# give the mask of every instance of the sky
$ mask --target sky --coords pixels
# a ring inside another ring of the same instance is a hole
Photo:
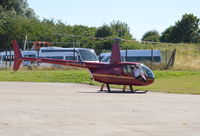
[[[200,0],[28,0],[29,7],[33,8],[35,12],[39,17],[41,19],[45,18],[50,19],[61,20],[67,24],[72,25],[83,25],[97,27],[107,24],[109,25],[112,21],[120,21],[128,24],[131,33],[136,40],[141,40],[142,36],[148,31],[153,30],[157,30],[160,34],[167,28],[172,25],[179,20],[181,20],[182,15],[186,13],[191,13],[200,18]]]

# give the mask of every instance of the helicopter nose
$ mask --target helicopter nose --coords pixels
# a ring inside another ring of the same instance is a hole
[[[154,82],[155,78],[156,77],[147,77],[147,80],[148,84],[152,84]]]
[[[147,78],[150,78],[148,79],[154,80],[155,79],[154,75],[153,77],[151,76]]]

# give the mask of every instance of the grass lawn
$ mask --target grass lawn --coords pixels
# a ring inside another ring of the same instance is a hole
[[[163,92],[176,93],[183,93],[196,94],[200,94],[200,71],[155,71],[156,78],[154,83],[153,84],[146,87],[137,87],[137,88],[150,90],[155,91]]]
[[[100,83],[93,81],[91,81],[89,73],[87,70],[77,69],[73,70],[67,70],[47,71],[42,71],[44,70],[38,71],[18,71],[14,73],[11,71],[5,70],[1,70],[0,73],[0,81],[16,81],[35,82],[62,82],[62,83],[66,82],[75,83],[82,83],[94,85],[100,85]],[[178,93],[179,93],[200,94],[200,71],[154,71],[156,76],[155,82],[151,85],[143,87],[136,87],[134,88],[141,89],[155,91],[161,92]],[[117,87],[123,87],[121,86],[114,86]]]

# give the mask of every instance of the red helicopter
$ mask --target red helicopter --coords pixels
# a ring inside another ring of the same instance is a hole
[[[57,64],[71,66],[86,68],[88,68],[91,73],[93,79],[96,81],[103,83],[101,87],[101,92],[106,84],[108,92],[111,92],[109,84],[111,84],[124,85],[123,92],[125,92],[125,89],[127,85],[129,86],[131,91],[133,92],[136,90],[133,90],[132,86],[144,86],[152,84],[154,81],[155,76],[151,69],[146,66],[143,64],[135,62],[121,62],[119,39],[115,40],[117,42],[112,45],[112,52],[111,56],[110,63],[94,62],[88,62],[74,61],[68,60],[50,59],[42,58],[26,57],[22,57],[19,46],[16,40],[13,40],[13,45],[15,57],[13,70],[16,71],[18,70],[23,60],[28,61],[33,61],[47,63]]]

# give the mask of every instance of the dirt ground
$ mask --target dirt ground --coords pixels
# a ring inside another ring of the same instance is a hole
[[[200,95],[195,95],[173,94],[149,92],[142,94],[138,93],[134,94],[130,93],[103,93],[99,92],[99,87],[79,84],[59,83],[35,83],[13,82],[0,82],[0,136],[200,136]]]

